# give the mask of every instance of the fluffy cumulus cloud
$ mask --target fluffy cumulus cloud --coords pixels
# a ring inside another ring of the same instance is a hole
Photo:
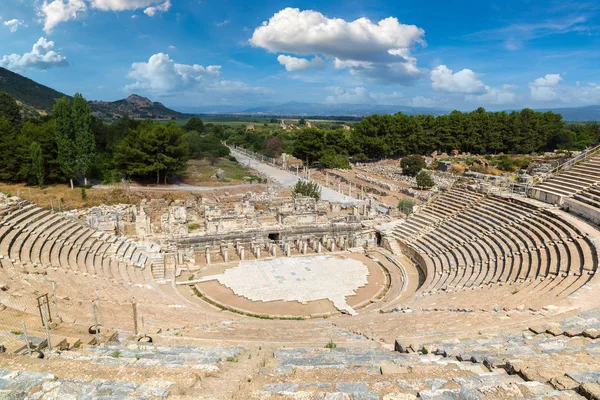
[[[140,62],[132,64],[128,77],[136,81],[124,87],[125,92],[140,91],[145,91],[157,96],[187,95],[196,98],[199,93],[209,93],[217,97],[214,102],[221,103],[226,103],[237,98],[241,95],[264,95],[271,92],[267,88],[249,86],[243,82],[226,80],[221,78],[221,65],[204,66],[196,64],[178,64],[167,54],[159,53],[151,56],[147,62]]]
[[[532,100],[547,103],[567,103],[573,105],[587,105],[600,103],[600,86],[592,82],[585,84],[578,82],[574,85],[564,84],[563,78],[558,74],[547,74],[544,76],[536,79],[529,83],[530,95]]]
[[[60,23],[75,19],[84,13],[89,8],[104,11],[117,11],[134,10],[143,8],[146,15],[153,16],[161,12],[165,12],[169,10],[171,6],[170,0],[70,0],[44,0],[38,8],[38,13],[44,24],[44,30],[49,34]]]
[[[505,105],[513,104],[518,97],[511,91],[517,87],[512,85],[504,85],[500,88],[496,88],[485,84],[479,78],[475,72],[470,69],[463,69],[455,73],[445,65],[439,65],[430,72],[431,85],[433,89],[455,95],[464,95],[464,100],[474,104],[482,104]]]
[[[140,62],[132,64],[128,77],[133,78],[136,82],[126,86],[126,91],[143,89],[160,94],[165,94],[186,88],[201,82],[210,81],[219,78],[221,66],[213,65],[205,67],[197,64],[191,65],[175,63],[167,54],[159,53],[151,56],[147,62]]]
[[[166,12],[170,9],[171,5],[170,0],[168,0],[163,3],[156,6],[147,7],[144,11],[145,14],[151,17],[152,17],[160,13],[162,13]]]
[[[318,68],[322,67],[324,62],[323,59],[317,56],[310,60],[304,58],[300,58],[284,55],[279,55],[277,59],[280,64],[284,66],[286,70],[291,72],[296,71],[301,71],[312,68]]]
[[[391,104],[397,104],[399,100],[403,98],[403,94],[395,91],[390,93],[376,92],[370,92],[364,87],[349,88],[339,87],[330,88],[331,94],[325,98],[327,103],[344,104],[363,104],[368,103]]]
[[[481,93],[484,91],[484,84],[471,69],[464,69],[455,73],[445,65],[440,65],[432,70],[430,74],[433,89],[453,93],[468,93],[466,94]]]
[[[329,18],[319,12],[310,10],[302,11],[296,8],[285,8],[274,15],[254,31],[249,43],[275,53],[286,53],[298,55],[318,55],[333,60],[336,68],[349,68],[354,75],[367,79],[372,79],[384,72],[384,80],[400,82],[406,82],[419,76],[421,72],[416,66],[416,59],[410,56],[410,50],[417,44],[425,45],[423,29],[413,25],[401,24],[396,18],[390,17],[375,23],[365,17],[349,22],[339,18]]]
[[[538,78],[528,84],[531,92],[531,99],[538,101],[553,101],[559,99],[559,93],[558,86],[560,81],[562,81],[562,77],[558,74],[546,74],[544,77]]]
[[[54,50],[54,42],[42,37],[33,45],[31,52],[26,53],[21,55],[17,54],[5,55],[0,60],[0,66],[11,70],[18,71],[32,69],[45,70],[57,67],[63,67],[68,65],[66,58],[58,52]]]
[[[50,2],[44,0],[38,11],[44,22],[44,31],[49,34],[58,24],[75,18],[86,11],[86,5],[83,0],[54,0]]]
[[[4,25],[9,28],[10,32],[14,33],[18,31],[18,29],[22,26],[26,26],[24,27],[28,26],[24,24],[24,21],[16,19],[12,19],[7,21],[6,22],[5,20]]]

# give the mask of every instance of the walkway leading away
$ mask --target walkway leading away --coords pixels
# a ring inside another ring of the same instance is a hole
[[[238,162],[251,168],[267,176],[281,185],[288,188],[293,188],[301,178],[293,174],[264,163],[262,163],[239,152],[231,148],[231,154],[236,158]],[[347,203],[361,203],[360,200],[342,194],[329,188],[323,187],[321,185],[322,193],[322,199],[327,201]]]

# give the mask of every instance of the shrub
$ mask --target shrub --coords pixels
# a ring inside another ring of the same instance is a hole
[[[415,203],[415,201],[411,199],[404,199],[404,198],[399,200],[398,209],[403,213],[408,216],[408,215],[412,214]]]
[[[331,339],[325,346],[325,348],[332,349],[336,348],[337,346]]]
[[[425,159],[419,155],[413,155],[402,158],[400,165],[403,171],[404,175],[412,176],[416,176],[420,171],[426,167]]]
[[[293,195],[299,195],[311,197],[315,198],[316,200],[320,200],[321,196],[321,189],[317,183],[309,181],[306,182],[301,180],[298,181],[293,190]]]
[[[417,174],[416,179],[417,184],[419,187],[430,188],[434,186],[435,184],[434,180],[432,178],[429,173],[423,170]]]

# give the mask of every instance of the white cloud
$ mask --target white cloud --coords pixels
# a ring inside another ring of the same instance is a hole
[[[216,26],[221,27],[226,25],[230,23],[230,20],[226,19],[222,21],[217,23]]]
[[[324,62],[322,58],[316,56],[311,60],[284,55],[279,55],[277,59],[280,64],[285,66],[286,71],[300,71],[305,70],[311,68],[318,68],[322,67]]]
[[[171,4],[170,0],[168,0],[163,3],[159,5],[146,8],[143,13],[151,17],[152,17],[159,13],[163,13],[168,11],[170,9],[171,5]]]
[[[104,11],[118,11],[133,10],[143,8],[145,8],[159,3],[163,0],[91,0],[91,7],[97,9]]]
[[[389,104],[393,104],[397,102],[397,100],[403,97],[402,93],[394,91],[390,93],[376,92],[370,92],[364,87],[349,88],[339,87],[330,88],[330,90],[333,93],[324,100],[328,103],[347,104],[361,104],[370,103]]]
[[[413,25],[401,24],[396,18],[390,17],[375,23],[366,18],[362,18],[349,22],[339,18],[329,18],[318,12],[311,10],[301,11],[296,8],[286,8],[276,13],[266,22],[254,30],[250,43],[255,46],[263,48],[271,52],[280,52],[301,55],[319,55],[333,60],[337,69],[348,68],[354,76],[374,81],[390,81],[403,82],[419,76],[421,72],[416,66],[416,59],[410,56],[410,50],[417,44],[425,45],[423,29]]]
[[[542,102],[567,103],[574,106],[579,105],[587,105],[600,103],[600,86],[593,83],[588,83],[588,85],[577,84],[573,85],[562,85],[563,79],[560,74],[546,74],[544,77],[538,78],[529,84],[531,99]]]
[[[485,93],[478,95],[466,95],[465,100],[473,102],[477,104],[486,103],[486,104],[503,105],[514,104],[517,98],[516,94],[510,91],[516,85],[503,85],[502,89],[494,88],[486,85],[484,88]]]
[[[77,16],[86,11],[86,4],[81,0],[55,0],[50,2],[44,0],[43,4],[39,7],[38,12],[44,19],[44,30],[47,34],[51,33],[55,26],[62,22],[77,18]]]
[[[159,94],[166,94],[183,89],[190,85],[203,81],[210,81],[218,78],[220,74],[220,70],[221,66],[215,65],[205,67],[197,64],[192,65],[178,64],[171,59],[168,54],[160,53],[151,56],[147,62],[143,62],[133,63],[128,76],[137,81],[124,87],[128,91],[142,89],[150,91]]]
[[[172,45],[171,44],[168,48],[171,50],[176,50],[176,46]]]
[[[149,16],[153,16],[160,12],[167,12],[171,6],[170,0],[84,0],[43,0],[43,3],[38,7],[37,11],[44,23],[44,30],[48,35],[60,23],[75,19],[86,11],[88,7],[103,11],[117,11],[134,10],[144,8],[144,13]],[[136,19],[136,16],[131,17]]]
[[[160,53],[151,56],[147,62],[140,62],[132,64],[128,77],[136,81],[124,87],[125,92],[140,91],[147,92],[160,97],[172,96],[176,95],[181,98],[187,98],[189,102],[204,102],[204,98],[212,104],[229,103],[239,104],[241,95],[245,96],[243,102],[250,102],[272,92],[268,88],[248,86],[245,82],[225,80],[221,78],[221,65],[204,66],[196,64],[178,64],[166,54]]]
[[[9,28],[10,32],[14,33],[22,26],[26,27],[28,26],[24,24],[24,21],[16,19],[12,19],[7,21],[6,22],[5,20],[4,25]]]
[[[413,98],[412,98],[410,102],[410,105],[414,107],[430,107],[434,106],[435,102],[430,98],[422,96],[417,96]]]
[[[531,92],[531,99],[539,101],[551,101],[559,99],[559,92],[557,87],[562,78],[559,74],[546,74],[544,77],[538,78],[528,84]]]
[[[34,69],[45,70],[57,67],[63,67],[68,65],[66,58],[61,54],[54,50],[54,42],[42,37],[33,45],[31,52],[22,55],[14,54],[3,56],[0,60],[0,66],[11,70],[22,71],[20,70]]]
[[[332,89],[332,94],[325,99],[327,103],[355,104],[372,103],[374,102],[366,88],[362,87],[350,88],[336,87]]]
[[[473,94],[485,92],[485,85],[471,69],[464,69],[455,73],[445,65],[440,65],[431,71],[430,76],[432,82],[432,86],[434,89],[452,93],[462,93]]]

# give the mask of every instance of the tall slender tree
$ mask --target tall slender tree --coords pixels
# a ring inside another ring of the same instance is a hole
[[[89,105],[86,99],[80,93],[76,93],[73,98],[72,111],[72,115],[74,135],[76,163],[76,172],[84,176],[84,184],[87,185],[87,177],[93,162],[95,154],[95,140],[91,128],[91,115]]]
[[[63,97],[56,101],[53,110],[53,115],[56,121],[56,139],[58,151],[58,157],[61,171],[70,182],[71,189],[74,188],[73,180],[77,171],[77,157],[73,125],[72,108],[71,103],[67,97]]]
[[[44,159],[41,145],[37,142],[32,142],[30,146],[31,169],[35,176],[36,182],[41,188],[44,182],[45,171],[44,164]]]

